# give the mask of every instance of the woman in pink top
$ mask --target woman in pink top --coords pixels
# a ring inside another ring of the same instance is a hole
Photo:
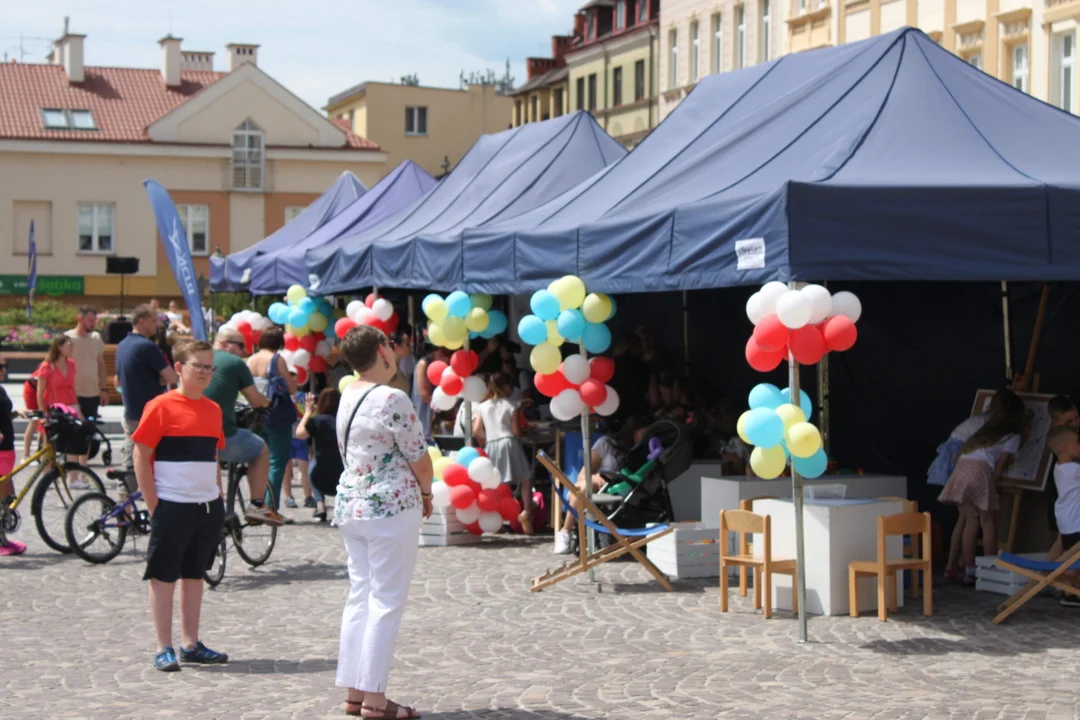
[[[75,391],[75,364],[71,357],[73,348],[71,339],[65,335],[59,335],[54,338],[45,360],[38,369],[37,396],[39,406],[44,412],[52,405],[57,403],[78,408],[78,404]]]

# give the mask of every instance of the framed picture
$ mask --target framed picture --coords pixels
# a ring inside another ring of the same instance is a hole
[[[1026,440],[1018,452],[1011,466],[1006,469],[1001,479],[1001,484],[1028,490],[1043,491],[1045,487],[1051,466],[1051,454],[1045,443],[1050,427],[1050,418],[1047,405],[1053,394],[1017,393],[1027,407],[1027,417],[1030,430]],[[992,398],[996,391],[983,389],[977,391],[972,411],[972,416],[987,412]]]

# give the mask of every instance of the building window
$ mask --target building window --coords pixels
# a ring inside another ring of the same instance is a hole
[[[97,126],[91,110],[57,109],[44,108],[41,110],[45,129],[86,130],[96,130]]]
[[[234,132],[232,167],[232,183],[234,189],[250,189],[257,190],[263,188],[263,178],[265,139],[263,131],[250,120],[245,120]]]
[[[800,15],[806,13],[808,6],[808,0],[798,0],[798,12]]]
[[[735,8],[736,18],[736,68],[740,69],[745,67],[745,8],[742,4]]]
[[[639,3],[638,8],[638,23],[642,24],[648,21],[649,12],[649,8],[648,6],[649,0],[638,0]]]
[[[1056,67],[1056,79],[1055,96],[1056,104],[1062,109],[1069,112],[1073,112],[1073,85],[1074,79],[1073,74],[1075,63],[1075,36],[1073,32],[1056,35],[1054,41],[1054,55]]]
[[[286,225],[291,222],[303,212],[306,208],[306,206],[286,206],[284,210],[284,220]]]
[[[409,106],[405,108],[405,134],[409,135],[422,136],[427,134],[427,107],[423,106]]]
[[[354,124],[355,116],[355,109],[350,109],[348,113],[348,122],[350,131],[355,131],[355,122]]]
[[[967,62],[975,68],[982,69],[982,58],[981,54],[974,54],[967,57]]]
[[[1028,45],[1025,43],[1014,45],[1011,50],[1012,64],[1012,83],[1013,87],[1024,92],[1028,92]]]
[[[186,233],[190,250],[193,255],[209,255],[209,205],[178,205],[177,210]]]
[[[594,10],[587,13],[587,29],[586,40],[592,40],[596,38],[596,14]]]
[[[576,108],[579,112],[584,109],[585,99],[585,77],[579,77],[576,81]]]
[[[620,106],[623,102],[623,94],[622,90],[623,76],[622,67],[615,67],[612,72],[612,102],[613,106]]]
[[[677,30],[673,29],[669,31],[669,65],[668,88],[671,89],[678,87],[678,37]]]
[[[627,0],[616,0],[615,17],[615,30],[623,30],[626,26],[626,18],[627,14],[626,3]]]
[[[514,125],[519,126],[523,124],[522,119],[522,102],[520,99],[515,101],[514,112]]]
[[[539,119],[538,100],[538,96],[534,95],[530,98],[530,109],[531,113],[530,120],[535,121]]]
[[[770,5],[769,0],[761,0],[761,34],[762,38],[761,45],[761,62],[768,62],[771,58],[771,26]]]
[[[634,95],[635,101],[642,101],[645,97],[645,60],[638,60],[635,62],[634,79]]]
[[[564,93],[563,88],[559,87],[554,89],[554,114],[556,117],[561,116],[564,112]]]
[[[597,109],[597,77],[596,73],[591,73],[588,77],[588,110],[593,111]]]
[[[696,82],[700,76],[700,54],[699,31],[699,22],[693,21],[690,26],[691,45],[690,64],[690,82]]]
[[[712,17],[713,35],[712,62],[712,73],[720,73],[723,69],[723,60],[722,15],[719,12]]]
[[[80,203],[78,207],[78,252],[83,253],[112,253],[114,249],[114,205],[108,204]]]

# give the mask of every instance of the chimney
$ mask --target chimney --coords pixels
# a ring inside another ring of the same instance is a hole
[[[161,74],[166,87],[175,88],[181,85],[182,56],[181,47],[182,39],[173,37],[169,34],[158,41],[161,48]]]
[[[573,36],[583,38],[585,33],[586,23],[586,17],[585,13],[581,12],[574,15]]]
[[[555,61],[555,67],[560,68],[565,66],[565,52],[572,46],[573,36],[552,36],[552,56]]]
[[[73,34],[69,32],[69,17],[64,17],[64,32],[61,38],[54,42],[54,50],[50,57],[55,63],[63,66],[68,77],[69,83],[81,83],[85,81],[83,43],[86,35]]]
[[[212,52],[181,50],[181,69],[184,71],[213,71],[213,63],[214,53]]]
[[[238,68],[245,63],[249,63],[253,65],[257,65],[257,50],[260,45],[231,43],[226,46],[229,58],[228,69],[230,72]]]

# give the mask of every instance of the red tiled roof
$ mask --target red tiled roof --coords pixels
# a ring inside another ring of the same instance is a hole
[[[351,130],[349,121],[343,118],[336,118],[331,120],[332,123],[346,132],[348,140],[349,147],[353,148],[377,151],[381,149],[379,145],[356,134]]]

